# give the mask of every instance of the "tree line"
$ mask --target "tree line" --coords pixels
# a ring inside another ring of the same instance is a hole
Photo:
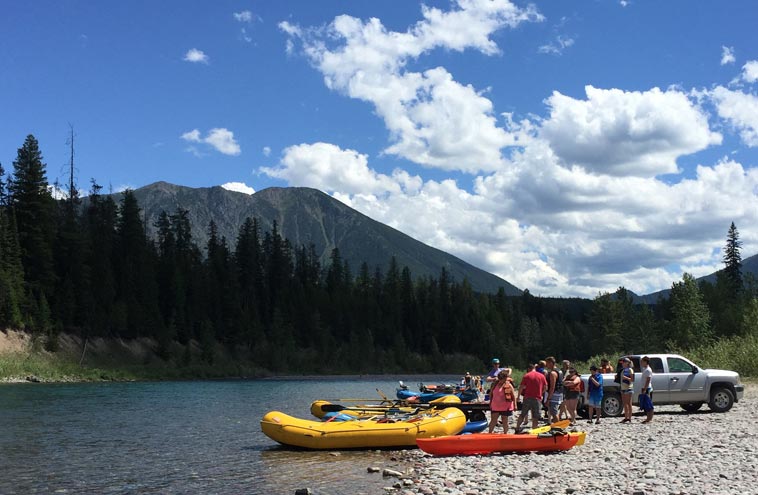
[[[156,222],[156,239],[149,238],[139,204],[132,191],[125,191],[118,202],[93,180],[87,198],[80,198],[72,179],[65,199],[54,200],[37,140],[30,135],[19,150],[11,173],[6,175],[0,164],[0,327],[23,329],[43,341],[47,349],[55,352],[61,331],[87,337],[153,338],[161,357],[181,365],[198,359],[212,366],[222,347],[226,355],[272,371],[347,372],[446,371],[457,362],[477,362],[495,355],[518,366],[550,354],[576,360],[618,351],[650,352],[700,344],[704,339],[758,332],[758,292],[753,279],[742,280],[739,235],[734,225],[730,227],[724,259],[725,267],[715,284],[697,283],[689,274],[673,285],[670,297],[654,305],[634,304],[630,293],[621,287],[615,294],[601,294],[594,299],[533,297],[527,290],[520,296],[475,293],[467,280],[456,281],[442,268],[438,276],[417,278],[392,257],[384,267],[361,265],[353,268],[335,248],[324,265],[313,245],[296,246],[281,236],[277,223],[264,232],[256,218],[247,218],[233,240],[220,236],[213,222],[207,226],[209,239],[203,247],[194,243],[187,209],[161,213]],[[174,355],[173,343],[194,343],[200,354]]]

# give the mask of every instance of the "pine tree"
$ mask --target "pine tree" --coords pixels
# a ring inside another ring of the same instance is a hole
[[[5,171],[0,163],[0,328],[10,327],[19,329],[23,324],[21,309],[24,305],[24,277],[20,254],[20,247],[18,243],[18,235],[13,211],[8,208],[5,190]]]
[[[87,206],[84,216],[85,241],[88,246],[86,264],[95,276],[90,277],[87,297],[85,299],[91,301],[91,305],[85,310],[87,317],[86,332],[91,335],[108,335],[115,327],[116,320],[114,308],[117,288],[114,270],[115,238],[115,232],[117,217],[117,205],[111,196],[103,197],[100,193],[102,187],[92,180]]]
[[[725,265],[723,272],[734,295],[736,295],[743,289],[742,270],[742,262],[740,250],[743,243],[739,239],[739,233],[733,221],[728,232],[726,244],[723,250],[724,252],[723,261]]]
[[[593,351],[598,354],[608,352],[614,352],[621,349],[623,343],[621,335],[623,328],[622,312],[619,303],[613,300],[609,293],[603,293],[596,297],[593,301],[592,311],[590,317],[590,323],[594,332],[593,339]]]
[[[14,210],[21,254],[21,260],[25,273],[25,280],[30,290],[35,293],[44,293],[47,300],[51,299],[55,284],[55,276],[53,268],[54,210],[55,204],[48,188],[45,165],[36,139],[30,134],[18,152],[14,165],[14,173],[8,185],[11,206]]]
[[[123,193],[116,230],[116,243],[115,247],[116,257],[118,297],[126,312],[126,327],[121,330],[125,332],[124,337],[153,336],[162,331],[162,320],[158,304],[158,286],[153,272],[158,256],[153,247],[153,243],[148,243],[139,205],[133,191],[127,190]]]
[[[708,308],[704,302],[696,281],[692,275],[685,273],[681,282],[674,283],[671,290],[672,318],[669,327],[669,339],[672,344],[686,349],[693,345],[708,341],[712,335],[710,327],[710,316]]]

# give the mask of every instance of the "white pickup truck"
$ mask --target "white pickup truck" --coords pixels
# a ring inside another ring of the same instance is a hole
[[[677,404],[687,411],[693,412],[701,408],[706,402],[714,412],[726,412],[743,397],[744,389],[738,373],[731,371],[708,369],[703,369],[681,356],[673,354],[646,354],[650,359],[650,366],[652,370],[653,401],[655,405]],[[603,392],[602,411],[605,416],[619,416],[623,413],[619,384],[614,382],[615,373],[605,373],[603,377]],[[637,404],[642,382],[640,359],[642,354],[623,356],[619,360],[628,356],[632,361],[635,373],[634,382],[633,404]],[[586,394],[579,399],[578,410],[583,413]],[[587,382],[590,375],[582,375],[585,392],[588,388]]]

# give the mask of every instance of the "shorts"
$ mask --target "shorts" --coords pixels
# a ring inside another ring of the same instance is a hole
[[[639,405],[642,410],[646,412],[653,411],[654,408],[651,396],[648,394],[639,394]]]
[[[493,409],[492,413],[495,413],[503,416],[510,417],[513,415],[513,411],[512,410],[504,411],[494,411]]]
[[[624,389],[621,390],[621,394],[627,394],[631,395],[633,392],[632,388],[624,390]]]
[[[586,405],[591,407],[600,408],[601,406],[602,401],[602,397],[588,397],[588,399]]]
[[[549,413],[553,416],[557,416],[559,411],[560,401],[551,400],[548,404],[548,409]]]
[[[567,400],[574,400],[579,398],[580,392],[578,391],[569,391],[567,390],[564,395],[564,399]]]
[[[521,413],[524,414],[531,412],[535,417],[539,417],[541,414],[541,404],[538,398],[526,397],[528,398],[523,398]]]

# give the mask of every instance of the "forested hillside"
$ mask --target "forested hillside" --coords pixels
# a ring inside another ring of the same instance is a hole
[[[261,230],[272,230],[273,222],[277,222],[279,233],[295,246],[312,244],[321,264],[328,264],[333,249],[338,248],[342,257],[356,268],[366,261],[371,267],[379,266],[386,271],[390,258],[394,256],[401,266],[408,266],[414,277],[437,277],[442,267],[457,280],[467,279],[475,291],[495,293],[502,287],[508,295],[518,295],[522,292],[507,281],[474,266],[452,255],[422,243],[399,231],[366,216],[328,195],[315,189],[298,187],[264,189],[251,195],[227,190],[222,187],[193,188],[158,182],[133,190],[140,205],[149,235],[154,238],[157,233],[155,225],[162,212],[187,211],[192,237],[203,251],[209,239],[208,225],[214,221],[219,236],[224,236],[231,241],[236,238],[240,226],[248,217],[257,219]],[[115,194],[115,202],[120,202],[122,194]]]
[[[577,359],[625,350],[641,352],[693,348],[720,338],[758,334],[758,289],[753,279],[744,281],[740,271],[739,234],[732,224],[725,249],[726,269],[714,284],[697,284],[689,274],[673,286],[670,299],[658,306],[636,305],[624,289],[589,300],[533,297],[527,290],[520,296],[474,292],[467,280],[454,280],[444,267],[436,277],[414,278],[409,268],[390,258],[386,269],[364,263],[352,267],[335,248],[328,263],[322,264],[312,245],[296,245],[283,237],[276,222],[264,230],[256,218],[245,218],[232,240],[219,235],[215,223],[207,225],[208,240],[203,247],[194,243],[188,209],[162,212],[155,223],[156,239],[148,238],[140,205],[132,191],[126,191],[118,203],[93,182],[88,201],[83,206],[75,192],[67,200],[52,199],[38,142],[30,135],[19,150],[12,174],[0,176],[0,326],[26,330],[42,340],[49,351],[54,351],[61,331],[86,337],[155,338],[163,360],[181,367],[197,359],[210,366],[218,361],[218,345],[227,348],[227,354],[272,371],[325,372],[451,371],[457,363],[483,361],[494,355],[517,366],[548,355]],[[201,355],[172,355],[171,342],[198,342]]]

